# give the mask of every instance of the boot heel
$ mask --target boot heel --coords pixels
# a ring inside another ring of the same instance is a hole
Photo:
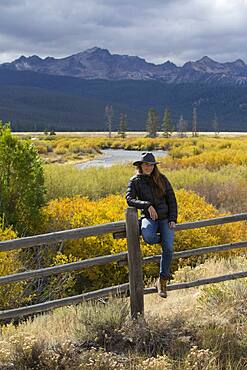
[[[163,298],[166,298],[167,296],[167,279],[158,278],[157,283],[156,281],[156,285],[158,292],[159,296]]]

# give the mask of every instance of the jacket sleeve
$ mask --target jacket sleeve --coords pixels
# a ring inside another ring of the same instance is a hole
[[[178,214],[176,197],[173,189],[170,183],[167,178],[165,179],[166,183],[166,198],[168,206],[168,219],[169,223],[171,221],[177,222],[177,216]]]
[[[126,195],[127,204],[132,207],[134,207],[138,209],[145,209],[147,210],[151,204],[151,202],[138,199],[138,193],[134,179],[130,179],[127,190]]]

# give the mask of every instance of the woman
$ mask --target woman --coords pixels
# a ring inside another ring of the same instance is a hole
[[[130,179],[126,195],[128,205],[142,210],[141,225],[141,233],[145,242],[151,244],[161,243],[162,249],[162,255],[160,263],[160,275],[157,281],[157,287],[159,295],[163,298],[167,298],[167,282],[170,278],[170,267],[173,255],[173,249],[174,231],[177,220],[177,204],[175,195],[172,187],[166,176],[159,171],[154,155],[149,152],[141,153],[141,159],[132,164],[137,167],[137,174]],[[161,234],[156,234],[158,230]]]

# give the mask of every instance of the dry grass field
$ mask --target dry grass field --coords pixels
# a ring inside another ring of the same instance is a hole
[[[56,310],[17,322],[2,323],[0,342],[0,370],[78,370],[82,369],[109,370],[117,369],[142,370],[247,370],[247,287],[246,278],[234,281],[169,292],[166,300],[155,294],[145,295],[145,316],[133,321],[130,317],[129,298],[112,297]],[[30,142],[36,145],[43,161],[46,192],[46,204],[42,209],[44,218],[39,233],[123,220],[126,204],[124,196],[128,180],[135,172],[131,164],[113,166],[108,168],[91,168],[80,170],[74,166],[74,161],[92,159],[104,148],[147,150],[165,149],[169,154],[160,160],[160,169],[169,178],[176,192],[179,205],[179,222],[187,222],[229,214],[247,212],[247,137],[231,133],[220,137],[206,136],[179,138],[159,138],[153,139],[135,136],[124,139],[117,137],[109,139],[106,133],[90,133],[86,136],[81,133],[60,133],[51,137],[42,133]],[[12,285],[13,289],[0,287],[1,308],[11,308],[17,304],[26,305],[76,294],[124,282],[128,280],[127,269],[122,266],[109,265],[81,271],[74,275],[67,275],[63,278],[56,277],[43,281],[43,291],[36,291],[29,295],[25,295],[28,289],[26,285]],[[173,262],[174,279],[171,283],[182,282],[247,270],[246,251],[222,252],[215,257],[194,258]],[[93,257],[97,255],[118,253],[126,249],[126,240],[114,240],[110,234],[102,237],[91,238],[65,243],[39,257],[38,264],[47,267]],[[176,251],[211,245],[246,240],[246,223],[237,223],[211,228],[204,228],[176,234],[175,247]],[[2,276],[21,271],[23,259],[18,259],[18,254],[1,253]],[[144,267],[144,279],[146,287],[153,286],[159,267],[149,264]],[[144,255],[160,254],[159,246],[148,246],[141,240],[141,247]],[[12,229],[5,230],[2,224],[2,235],[6,238],[17,237]],[[47,164],[44,159],[50,155],[53,161],[57,155],[64,164],[58,163]],[[26,138],[27,133],[23,133],[22,139]]]

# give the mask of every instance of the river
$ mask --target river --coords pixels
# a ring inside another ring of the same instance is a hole
[[[84,169],[90,167],[96,167],[98,166],[109,167],[115,164],[119,164],[124,163],[133,162],[139,159],[142,151],[127,150],[121,149],[104,149],[106,150],[102,150],[102,155],[96,159],[91,160],[80,163],[75,166],[80,169]],[[161,157],[167,156],[167,152],[162,150],[155,150],[157,151],[152,151],[156,158]]]

